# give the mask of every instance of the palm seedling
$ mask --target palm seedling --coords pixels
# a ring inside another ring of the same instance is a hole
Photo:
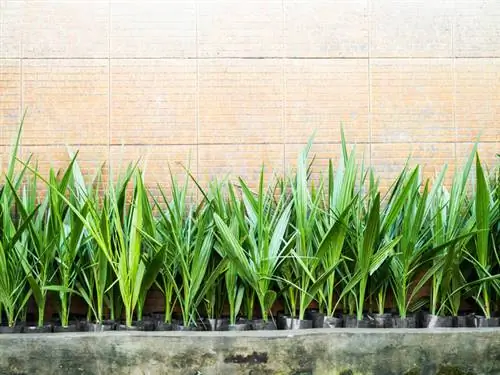
[[[329,246],[321,260],[323,269],[327,270],[333,267],[334,269],[327,278],[323,292],[326,309],[326,316],[331,317],[334,315],[336,305],[335,300],[336,289],[338,285],[336,278],[338,271],[334,266],[343,260],[342,254],[347,234],[348,224],[352,215],[351,207],[356,196],[355,191],[355,184],[357,173],[357,168],[354,149],[351,153],[347,152],[344,136],[342,131],[342,158],[336,171],[334,171],[332,160],[329,161],[327,201],[326,206],[328,210],[317,222],[317,228],[320,238],[327,238],[328,228],[332,228],[344,212],[342,224],[335,233],[330,233]]]
[[[59,194],[50,192],[50,197],[52,201],[52,207],[60,207],[53,210],[60,236],[58,240],[59,242],[56,246],[56,276],[57,284],[47,286],[46,289],[56,291],[59,296],[59,314],[62,327],[67,327],[69,324],[69,318],[71,302],[71,297],[75,292],[79,266],[82,260],[81,253],[82,245],[85,240],[84,225],[78,216],[60,199],[60,195],[65,194],[68,190],[70,203],[76,208],[81,216],[86,217],[87,215],[89,202],[87,197],[85,183],[81,172],[76,161],[76,154],[61,182],[65,182],[65,177],[68,176],[68,182],[63,184],[58,184],[53,174],[51,173],[49,190],[59,187]]]
[[[295,230],[294,245],[290,252],[293,265],[293,278],[295,285],[291,286],[298,289],[298,318],[302,321],[305,317],[306,310],[317,296],[322,294],[328,281],[332,282],[332,277],[341,260],[341,252],[346,232],[345,217],[350,214],[352,200],[347,202],[347,197],[341,197],[346,200],[345,205],[340,212],[326,212],[321,206],[323,195],[323,184],[321,180],[317,189],[308,187],[308,173],[307,158],[311,143],[309,143],[299,157],[295,182],[292,185],[292,192],[294,212],[293,218]],[[292,304],[292,313],[295,313],[294,307]],[[339,206],[345,203],[336,202]],[[328,264],[325,268],[325,258]],[[345,189],[351,189],[347,185]]]
[[[426,283],[439,273],[442,263],[436,256],[441,256],[443,249],[453,245],[454,241],[439,243],[433,242],[432,229],[433,215],[436,211],[435,201],[440,193],[445,171],[444,169],[434,182],[434,188],[429,192],[429,184],[427,180],[421,193],[419,178],[412,174],[407,181],[409,188],[408,197],[402,209],[401,216],[395,229],[401,237],[401,241],[397,245],[395,254],[391,260],[390,266],[391,272],[391,283],[395,304],[402,319],[406,318],[409,313],[417,310],[425,305],[425,299],[417,299]]]
[[[126,327],[131,327],[135,311],[138,306],[138,319],[142,320],[142,307],[145,296],[156,279],[161,267],[163,256],[161,249],[155,254],[151,254],[151,249],[145,250],[143,236],[154,238],[154,224],[152,220],[151,207],[148,198],[147,191],[144,187],[142,173],[135,171],[135,183],[132,201],[129,210],[124,217],[120,215],[119,203],[111,188],[110,207],[110,231],[98,238],[117,278],[121,298],[125,312]]]
[[[353,218],[349,239],[350,253],[354,261],[352,270],[345,266],[346,283],[345,287],[341,294],[341,297],[350,295],[355,306],[356,314],[356,319],[360,322],[363,318],[364,308],[369,278],[380,268],[393,253],[394,248],[401,237],[387,238],[382,230],[385,229],[384,223],[381,219],[380,210],[380,193],[376,192],[368,204],[368,209],[365,214],[364,203],[358,199],[357,203],[356,212]]]
[[[245,223],[243,219],[245,217],[239,213],[244,212],[244,206],[241,201],[237,198],[233,184],[229,183],[226,184],[229,195],[227,200],[221,185],[215,181],[210,187],[207,198],[210,202],[212,210],[226,223],[236,239],[240,242],[238,243],[243,244],[245,239],[240,236],[241,228],[244,228]],[[245,287],[240,279],[236,268],[233,263],[229,262],[224,277],[225,293],[229,307],[229,325],[233,326],[237,323],[237,318],[240,312],[245,294]],[[214,247],[223,258],[225,253],[223,249],[224,244],[217,238]]]
[[[210,205],[204,201],[195,209],[187,207],[186,198],[188,186],[187,181],[181,189],[171,173],[172,189],[172,200],[161,213],[161,222],[165,229],[164,233],[168,236],[166,240],[167,252],[169,256],[165,261],[163,270],[164,288],[168,292],[169,282],[173,288],[181,311],[183,327],[189,327],[196,325],[198,318],[198,309],[208,291],[225,271],[226,262],[222,261],[209,273],[208,265],[212,256],[214,245],[214,227]],[[166,294],[166,299],[171,297]],[[165,194],[163,200],[166,201]]]
[[[475,198],[473,208],[477,232],[474,237],[474,241],[471,241],[472,247],[472,252],[466,251],[467,258],[476,271],[478,281],[470,284],[477,287],[473,297],[487,320],[492,317],[493,303],[492,298],[493,292],[500,293],[500,286],[499,279],[494,276],[495,272],[494,265],[500,263],[500,260],[494,240],[493,231],[494,226],[498,221],[500,217],[500,200],[495,196],[495,192],[491,187],[479,157],[476,151],[476,187]]]
[[[64,228],[62,224],[62,218],[65,214],[67,207],[60,197],[67,193],[67,189],[72,171],[72,163],[64,173],[61,179],[56,178],[54,170],[50,170],[50,181],[46,195],[33,219],[30,223],[28,250],[24,252],[20,263],[23,268],[37,307],[38,318],[37,326],[42,327],[44,323],[44,318],[48,292],[55,283],[57,270],[55,260],[64,235]],[[36,167],[30,184],[23,189],[22,197],[17,198],[17,208],[24,221],[36,207],[38,174]],[[61,296],[65,296],[70,291],[64,290]],[[65,302],[60,311],[68,306]]]
[[[85,240],[82,244],[82,249],[81,253],[82,261],[78,274],[78,279],[76,283],[77,292],[83,298],[86,303],[88,308],[87,319],[89,321],[93,320],[96,324],[100,324],[104,321],[105,309],[105,299],[110,281],[110,276],[108,260],[105,253],[102,249],[91,236],[86,235]],[[105,196],[102,200],[102,209],[98,207],[99,198],[96,193],[89,190],[87,196],[87,210],[86,221],[94,228],[100,228],[104,234],[109,230],[109,199]],[[99,175],[96,181],[100,181]],[[96,186],[100,186],[99,182]]]
[[[406,319],[408,314],[423,306],[423,300],[415,301],[424,284],[419,282],[418,277],[428,259],[427,254],[430,249],[430,228],[428,224],[429,211],[427,202],[428,198],[428,181],[420,193],[419,168],[417,167],[406,183],[409,189],[407,198],[402,208],[400,218],[395,229],[396,234],[402,236],[396,247],[395,252],[390,261],[390,283],[395,305],[401,319]]]
[[[441,185],[442,177],[438,178],[438,183],[434,185],[431,191],[431,198],[428,203],[430,207],[431,222],[432,264],[420,282],[424,282],[430,277],[431,282],[430,311],[432,315],[449,314],[456,317],[460,308],[461,296],[459,292],[466,283],[461,267],[465,254],[464,250],[472,235],[475,228],[475,219],[471,213],[471,204],[467,196],[467,183],[474,157],[475,148],[468,159],[463,170],[454,175],[450,193],[445,187]]]
[[[285,236],[291,212],[291,205],[287,200],[283,191],[275,202],[274,194],[267,193],[264,188],[264,171],[261,169],[258,191],[255,195],[240,177],[240,182],[245,211],[236,210],[235,215],[239,215],[237,220],[244,225],[240,228],[243,232],[239,235],[246,238],[243,246],[240,240],[216,212],[214,218],[218,231],[223,256],[228,259],[240,277],[245,283],[247,288],[251,288],[254,292],[258,301],[263,321],[267,321],[271,307],[275,301],[277,294],[271,287],[271,283],[276,279],[276,272],[283,261],[288,244]]]
[[[16,201],[15,192],[20,189],[27,168],[22,168],[19,173],[15,174],[15,168],[22,126],[22,122],[16,141],[14,144],[5,176],[6,182],[0,189],[0,306],[0,316],[4,311],[8,327],[14,327],[20,316],[24,310],[28,300],[31,295],[31,291],[26,284],[26,276],[23,269],[19,265],[27,249],[27,242],[29,226],[33,217],[36,213],[36,208],[25,217],[20,219],[15,217],[15,212],[14,210]]]

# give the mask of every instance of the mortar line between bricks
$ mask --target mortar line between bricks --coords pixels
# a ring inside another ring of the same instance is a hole
[[[458,157],[457,152],[458,130],[456,118],[457,102],[457,80],[456,61],[455,31],[456,33],[455,27],[457,18],[456,15],[456,1],[453,4],[453,15],[451,29],[451,43],[453,59],[452,62],[452,70],[453,90],[453,94],[452,109],[453,113],[452,117],[453,125],[455,133],[454,152],[454,164],[457,165]]]
[[[367,37],[368,47],[368,58],[367,62],[368,74],[368,108],[369,142],[368,150],[369,156],[369,164],[372,168],[372,146],[373,142],[372,135],[373,115],[372,110],[372,83],[371,60],[371,44],[372,22],[372,13],[371,0],[367,0],[368,33]]]
[[[24,79],[24,71],[23,62],[21,58],[19,61],[20,68],[19,66],[20,72],[20,119],[22,120],[25,115],[25,108],[24,110],[25,102],[25,97],[24,92],[25,88]],[[20,155],[23,155],[23,144],[24,143],[20,142],[19,147],[19,151]],[[28,114],[26,111],[26,116],[27,118]],[[16,134],[17,132],[18,128],[17,130],[16,128]]]
[[[286,146],[287,132],[286,115],[287,103],[286,96],[287,92],[286,77],[285,67],[286,43],[285,36],[286,24],[285,1],[283,0],[281,1],[282,8],[282,58],[282,120],[282,139],[283,143],[282,147],[283,157],[283,164],[282,171],[284,176],[286,172]]]
[[[111,140],[112,136],[111,131],[112,133],[111,124],[111,95],[112,89],[111,84],[112,86],[111,73],[111,28],[112,17],[111,10],[111,0],[108,0],[108,139],[107,156],[107,160],[108,172],[111,167]]]
[[[145,146],[143,147],[152,146],[192,146],[196,143],[111,143],[111,146]],[[230,142],[200,142],[199,144],[204,146],[217,145],[280,145],[282,142],[259,142],[237,143],[237,144]],[[106,146],[108,143],[97,144],[99,143],[23,143],[28,146],[60,146],[73,145],[90,146],[94,145],[101,146]],[[388,145],[395,144],[410,144],[413,142],[392,141],[388,142],[382,141],[373,141],[372,144],[384,144]],[[341,141],[315,141],[314,144],[323,145],[327,145],[332,144],[341,145]],[[418,144],[450,144],[450,141],[419,141]],[[285,143],[289,145],[307,145],[306,141],[293,141]],[[363,145],[368,145],[370,141],[350,142],[347,138],[347,144],[352,145],[358,144]],[[465,141],[458,141],[459,144],[473,144],[476,142],[464,140]],[[483,143],[493,144],[498,143],[495,141],[484,141]]]
[[[172,143],[168,144],[164,143],[111,143],[110,147],[147,147],[151,146],[160,147],[196,146],[196,143]],[[55,147],[76,146],[96,146],[105,147],[109,143],[27,143],[23,142],[23,145],[31,147],[44,147],[51,146]],[[231,145],[244,146],[263,145],[278,146],[282,144],[281,142],[260,142],[240,143],[236,144],[229,142],[216,142],[212,143],[206,142],[200,142],[199,145],[204,146],[218,146]],[[392,142],[387,142],[375,141],[371,144],[378,145],[393,145],[410,144],[413,142],[400,142],[396,141]],[[315,141],[314,145],[341,145],[341,141]],[[420,141],[418,144],[426,145],[439,144],[450,144],[450,141]],[[350,142],[347,138],[347,145],[367,145],[371,143],[367,141],[359,142]],[[295,142],[286,142],[285,145],[306,145],[307,141],[299,142]],[[474,141],[465,141],[458,141],[457,144],[471,145],[475,143]],[[496,144],[499,142],[493,141],[484,141],[483,144]]]
[[[482,56],[374,56],[369,56],[283,56],[216,56],[212,57],[208,56],[164,56],[150,57],[126,57],[115,56],[110,58],[114,60],[277,60],[281,59],[288,60],[368,60],[372,59],[379,60],[432,60],[457,59],[470,59],[474,60],[491,59],[500,59],[500,55]],[[42,57],[0,56],[0,60],[14,60],[18,59],[27,60],[108,60],[109,57],[94,57],[90,56],[64,57],[65,56],[55,57],[54,56]]]
[[[196,133],[196,176],[199,181],[200,178],[200,166],[199,168],[200,160],[199,152],[200,126],[200,85],[199,62],[199,3],[195,1],[195,35],[196,57],[196,69],[195,92],[195,111]],[[196,200],[199,201],[199,189],[196,189]]]

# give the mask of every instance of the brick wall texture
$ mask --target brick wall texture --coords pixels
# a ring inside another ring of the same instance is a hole
[[[113,170],[141,156],[148,180],[169,186],[168,165],[178,174],[186,164],[202,182],[228,173],[255,181],[263,161],[269,173],[282,173],[292,167],[304,142],[316,130],[314,149],[318,166],[325,166],[327,158],[339,156],[340,128],[343,124],[348,142],[356,145],[360,159],[373,166],[385,185],[398,173],[410,152],[431,176],[447,162],[452,170],[463,161],[479,135],[483,159],[490,164],[496,163],[495,153],[500,152],[500,0],[98,0],[0,0],[0,152],[3,167],[22,112],[27,109],[22,154],[35,153],[42,166],[62,166],[68,159],[66,148],[79,149],[82,167],[90,174],[106,160]]]

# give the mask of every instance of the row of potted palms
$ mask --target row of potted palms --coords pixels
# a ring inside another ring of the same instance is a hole
[[[462,169],[455,173],[450,188],[444,183],[446,168],[431,181],[423,179],[420,165],[412,168],[407,163],[386,194],[382,194],[373,171],[356,162],[355,149],[348,150],[343,136],[338,166],[331,161],[326,172],[319,178],[312,178],[311,140],[301,153],[294,174],[276,177],[266,184],[263,169],[255,190],[242,177],[236,182],[214,180],[205,188],[187,171],[184,181],[178,182],[172,173],[169,192],[159,186],[155,195],[146,187],[141,170],[135,164],[105,184],[101,170],[93,177],[84,176],[74,154],[67,168],[42,176],[34,160],[18,160],[19,132],[0,189],[0,307],[3,331],[19,331],[27,319],[28,306],[34,302],[36,322],[30,331],[48,330],[45,310],[49,297],[56,297],[59,315],[58,330],[69,329],[75,316],[71,303],[77,298],[85,302],[87,327],[111,329],[111,322],[122,329],[152,328],[152,316],[144,313],[152,289],[161,291],[164,305],[154,324],[155,329],[258,329],[350,326],[355,327],[415,327],[419,324],[416,312],[426,311],[422,324],[427,327],[463,324],[495,325],[500,305],[500,263],[498,253],[500,242],[500,186],[498,165],[488,173],[474,148]],[[201,199],[195,203],[191,194],[191,186],[199,190]],[[465,309],[477,315],[459,316]]]

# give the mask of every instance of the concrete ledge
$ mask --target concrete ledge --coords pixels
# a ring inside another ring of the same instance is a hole
[[[500,329],[437,329],[433,330],[375,329],[323,329],[319,330],[259,332],[118,332],[63,334],[40,334],[0,335],[0,374],[7,375],[182,375],[334,375],[436,375],[467,375],[500,374]]]

